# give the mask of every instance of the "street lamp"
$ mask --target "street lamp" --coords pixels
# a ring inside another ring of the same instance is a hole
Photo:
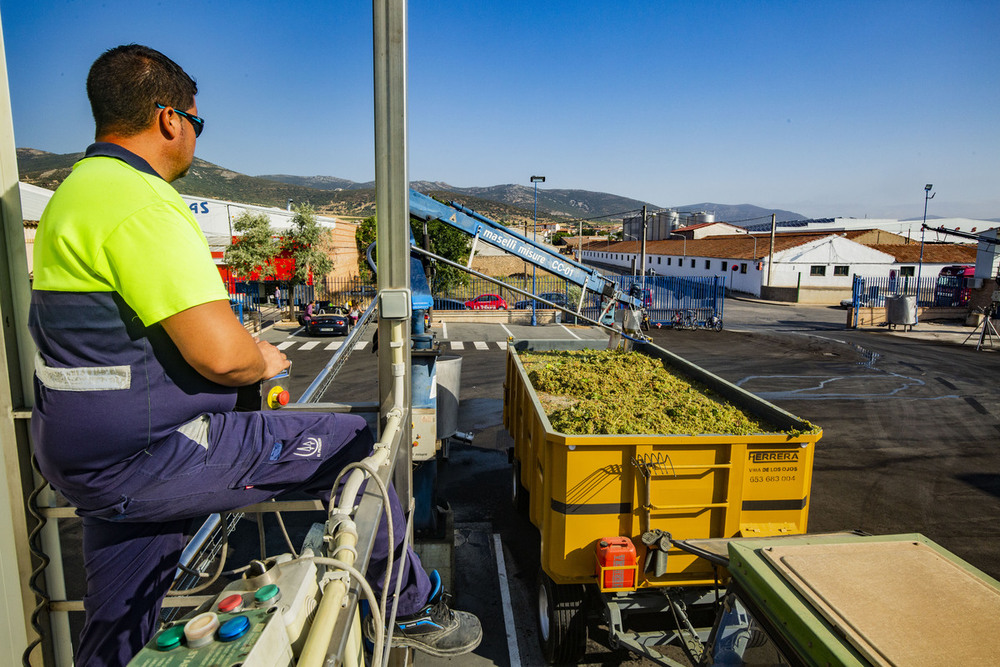
[[[922,262],[924,246],[924,240],[926,228],[926,222],[928,202],[937,193],[931,194],[933,184],[926,184],[924,189],[925,191],[925,202],[922,227],[921,230],[921,242],[920,255],[918,265],[917,286],[916,290],[917,298],[915,318],[915,323],[919,323],[920,282],[922,274]]]
[[[534,184],[534,214],[533,241],[537,241],[537,193],[538,183],[546,180],[544,176],[536,176],[532,175],[529,180]],[[537,326],[536,307],[536,300],[532,297],[532,307],[531,326]],[[532,270],[532,294],[534,298],[536,288],[536,268],[533,263]]]

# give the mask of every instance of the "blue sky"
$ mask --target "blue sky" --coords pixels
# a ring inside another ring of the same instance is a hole
[[[529,182],[530,174],[546,174],[546,187],[605,191],[671,207],[707,201],[789,209],[808,216],[919,217],[923,212],[925,182],[936,185],[930,215],[1000,218],[1000,2],[979,2],[658,2],[412,0],[409,4],[409,178],[470,186]],[[87,0],[0,0],[17,145],[61,153],[81,151],[92,140],[93,128],[83,84],[91,62],[106,48],[126,42],[142,42],[171,56],[199,81],[198,109],[207,122],[196,155],[244,174],[330,175],[362,182],[374,178],[371,4],[363,2],[220,2]]]

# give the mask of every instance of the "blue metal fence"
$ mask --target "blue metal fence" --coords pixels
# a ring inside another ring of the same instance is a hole
[[[908,276],[890,277],[886,276],[868,277],[855,275],[853,279],[852,294],[852,304],[855,309],[862,307],[884,307],[886,296],[912,296],[917,297],[917,307],[927,307],[935,305],[935,291],[937,283],[937,276],[931,276],[921,277],[919,287],[916,276]]]
[[[725,288],[725,278],[716,276],[701,277],[646,276],[645,285],[649,292],[644,299],[646,309],[651,323],[657,325],[670,326],[677,311],[692,311],[694,321],[709,321],[713,315],[723,319]],[[630,276],[611,276],[625,292],[633,283],[640,282],[642,278]]]
[[[302,307],[313,299],[321,309],[353,303],[365,307],[376,294],[376,286],[356,279],[327,279],[315,285],[298,285],[292,291],[285,282],[271,280],[230,283],[230,300],[234,311],[242,318],[245,313],[260,310],[263,305],[287,306],[289,297],[293,297],[297,306]],[[645,279],[646,294],[643,299],[651,323],[668,325],[677,311],[693,311],[696,320],[707,320],[714,315],[722,318],[726,279],[718,277],[682,277],[650,276]],[[470,278],[466,283],[443,292],[432,286],[434,298],[452,299],[463,304],[481,294],[498,294],[508,304],[508,308],[524,307],[529,298],[513,290],[481,278]],[[534,294],[559,293],[574,310],[579,300],[581,288],[568,285],[564,280],[551,276],[537,276],[534,281]],[[584,304],[583,314],[596,319],[601,305],[599,296],[590,292]],[[620,290],[627,293],[633,284],[642,281],[639,277],[610,275],[609,279],[615,282]],[[505,278],[506,285],[532,292],[532,276]]]

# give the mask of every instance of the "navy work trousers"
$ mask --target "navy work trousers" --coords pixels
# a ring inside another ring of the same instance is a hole
[[[192,519],[265,501],[286,492],[304,491],[328,503],[334,478],[348,464],[369,455],[374,441],[364,419],[355,415],[288,412],[247,412],[205,415],[193,428],[184,428],[136,456],[119,477],[115,488],[92,494],[66,493],[83,517],[83,556],[87,575],[86,618],[75,661],[77,667],[124,665],[154,634],[161,603],[173,579]],[[399,615],[413,614],[427,602],[431,586],[416,554],[409,550],[399,603]],[[384,518],[379,525],[366,577],[377,592],[381,592],[389,548],[387,527]],[[405,521],[397,497],[390,486],[390,506],[395,539],[393,576],[398,575]]]

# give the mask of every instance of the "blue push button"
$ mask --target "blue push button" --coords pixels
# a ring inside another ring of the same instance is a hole
[[[233,641],[241,637],[247,633],[250,628],[250,621],[245,615],[240,615],[229,619],[221,624],[218,631],[218,637],[220,641],[225,642]]]

